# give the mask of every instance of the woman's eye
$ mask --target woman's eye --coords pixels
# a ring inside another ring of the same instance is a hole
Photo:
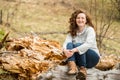
[[[82,19],[85,19],[83,16]]]
[[[80,19],[80,17],[77,17],[77,19]]]
[[[86,19],[83,17],[78,17],[75,19]]]

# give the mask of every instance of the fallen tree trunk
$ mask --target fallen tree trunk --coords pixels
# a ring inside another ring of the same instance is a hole
[[[4,69],[13,73],[17,73],[20,76],[26,79],[27,80],[31,79],[35,79],[41,74],[45,72],[51,68],[52,68],[58,64],[64,59],[65,59],[65,56],[62,54],[61,49],[61,48],[58,42],[49,40],[44,40],[38,37],[34,37],[33,36],[29,37],[21,38],[17,39],[13,39],[9,40],[11,42],[7,43],[6,48],[7,51],[17,51],[17,53],[3,53],[1,57],[0,58],[1,65],[2,65]]]
[[[112,69],[119,63],[120,63],[120,58],[117,56],[112,54],[110,55],[101,56],[101,58],[98,64],[97,64],[95,68],[99,69],[100,70],[104,71]]]

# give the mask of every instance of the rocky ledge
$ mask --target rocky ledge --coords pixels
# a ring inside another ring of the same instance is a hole
[[[87,80],[120,80],[120,70],[118,69],[116,69],[120,67],[120,66],[117,67],[117,68],[110,70],[104,71],[99,70],[95,68],[87,69]],[[40,76],[38,80],[76,80],[76,75],[68,75],[66,74],[68,69],[68,67],[66,66],[61,66],[59,65],[57,66],[53,69],[52,69],[46,73]]]

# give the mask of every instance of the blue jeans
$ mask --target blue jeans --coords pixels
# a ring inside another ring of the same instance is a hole
[[[75,61],[76,65],[80,67],[83,66],[87,68],[91,68],[95,66],[96,66],[96,65],[99,61],[100,58],[96,52],[90,49],[88,49],[86,53],[85,51],[85,53],[81,55],[77,52],[73,54],[74,55],[67,59],[69,60],[66,61]],[[68,43],[67,45],[67,49],[71,50],[72,49],[81,45],[80,43],[75,44],[71,43]]]

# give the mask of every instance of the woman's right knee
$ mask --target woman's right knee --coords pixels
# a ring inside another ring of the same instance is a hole
[[[75,46],[73,47],[77,47],[83,44],[81,43],[77,43],[73,45]]]
[[[67,44],[67,49],[73,49],[74,47],[73,48],[73,44],[74,43],[70,42]]]

